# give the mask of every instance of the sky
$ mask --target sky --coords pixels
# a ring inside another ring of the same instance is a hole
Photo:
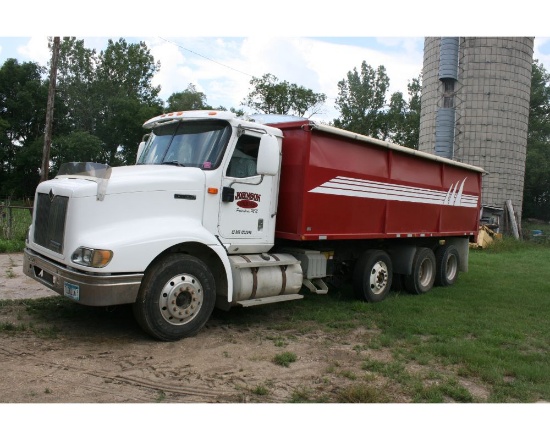
[[[250,79],[270,73],[278,78],[310,89],[317,93],[324,93],[328,98],[321,117],[333,117],[334,100],[338,94],[337,82],[346,78],[347,72],[360,67],[363,60],[375,68],[380,65],[386,66],[392,91],[407,91],[407,82],[421,74],[422,62],[423,38],[346,38],[270,37],[152,37],[133,38],[122,35],[106,37],[76,37],[84,40],[85,46],[99,51],[105,48],[109,37],[115,41],[121,37],[130,43],[144,41],[156,60],[160,61],[161,67],[153,80],[153,85],[161,85],[160,97],[165,101],[172,93],[185,90],[189,84],[195,85],[197,90],[205,94],[209,105],[239,108],[250,89]],[[21,61],[34,61],[46,66],[51,56],[47,44],[47,36],[0,38],[0,63],[11,57]]]
[[[466,0],[462,2],[477,12],[453,13],[455,20],[425,20],[429,15],[419,16],[430,7],[439,10],[438,2],[412,3],[392,0],[357,11],[357,2],[340,0],[336,12],[326,8],[322,1],[314,4],[279,0],[276,4],[247,1],[222,2],[211,0],[206,7],[165,5],[159,14],[151,7],[152,3],[139,0],[131,1],[132,8],[124,7],[128,3],[97,0],[84,11],[75,11],[74,3],[63,0],[56,0],[57,7],[54,20],[45,18],[53,10],[45,3],[7,5],[7,17],[28,16],[27,11],[32,10],[34,19],[23,21],[4,20],[0,32],[0,65],[8,58],[17,58],[20,62],[33,61],[46,66],[51,56],[47,46],[47,35],[74,36],[85,41],[85,46],[100,51],[106,47],[108,39],[116,40],[123,38],[130,43],[144,41],[161,67],[152,84],[161,86],[160,98],[165,102],[172,93],[184,91],[190,83],[205,95],[208,105],[241,108],[242,102],[250,90],[250,79],[269,73],[284,80],[326,95],[327,99],[322,111],[315,119],[328,122],[339,116],[333,102],[338,95],[337,83],[365,60],[372,68],[384,65],[390,80],[390,93],[400,91],[406,95],[408,82],[421,75],[424,37],[435,35],[479,36],[484,35],[535,35],[535,57],[550,69],[550,31],[542,19],[540,23],[532,16],[508,9],[506,15],[497,15],[493,6],[500,3],[485,1],[484,5]],[[491,13],[491,24],[487,24],[486,13]]]

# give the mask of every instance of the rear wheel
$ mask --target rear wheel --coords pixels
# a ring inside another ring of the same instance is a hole
[[[420,294],[429,291],[434,285],[436,270],[436,261],[435,256],[432,250],[428,248],[417,248],[413,261],[412,274],[405,276],[405,287],[408,292],[415,294]]]
[[[459,264],[460,262],[458,250],[454,245],[445,245],[439,247],[436,251],[435,258],[436,256],[436,270],[435,285],[440,286],[448,286],[454,284],[458,278],[459,270]]]
[[[387,295],[390,289],[392,282],[392,264],[391,259],[386,252],[378,250],[372,250],[366,252],[356,263],[353,276],[353,284],[355,293],[360,299],[370,302],[378,302],[383,300]]]
[[[194,335],[202,328],[209,318],[214,307],[215,301],[215,281],[208,267],[198,258],[182,254],[173,254],[163,258],[147,271],[143,280],[137,300],[133,306],[134,316],[142,328],[153,337],[160,340],[171,341]]]

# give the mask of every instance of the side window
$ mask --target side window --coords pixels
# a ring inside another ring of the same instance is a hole
[[[231,177],[242,178],[257,175],[256,166],[260,140],[260,138],[247,135],[243,135],[238,138],[235,150],[228,166],[226,176]]]

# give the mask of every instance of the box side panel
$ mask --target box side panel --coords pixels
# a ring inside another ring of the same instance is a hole
[[[315,130],[310,133],[309,155],[300,157],[303,177],[293,176],[285,184],[286,189],[281,195],[282,207],[291,211],[296,239],[307,240],[369,238],[391,238],[403,236],[423,236],[472,235],[476,233],[479,211],[480,177],[478,172],[404,153],[360,140],[355,140]],[[292,173],[299,173],[299,167],[294,167]],[[282,201],[287,196],[291,196],[292,200]],[[287,171],[283,180],[291,174]]]

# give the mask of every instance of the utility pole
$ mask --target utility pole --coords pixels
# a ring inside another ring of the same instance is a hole
[[[57,68],[60,46],[60,37],[54,37],[53,41],[49,88],[46,113],[45,139],[44,140],[43,154],[40,183],[48,179],[49,167],[50,152],[52,136],[53,112],[54,108],[54,101],[56,85]]]

